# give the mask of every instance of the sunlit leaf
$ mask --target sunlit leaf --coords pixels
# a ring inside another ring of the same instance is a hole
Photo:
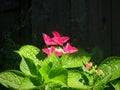
[[[75,88],[81,90],[90,90],[91,88],[91,86],[84,85],[84,79],[82,77],[81,73],[77,71],[69,71],[68,74],[68,87]],[[81,79],[82,79],[82,80],[81,81]]]
[[[44,57],[43,59],[44,55],[41,51],[40,53],[40,49],[32,45],[26,45],[22,46],[19,50],[15,51],[16,52],[22,57],[28,58],[32,60],[34,60],[32,61],[36,64],[40,64],[40,61],[38,60],[44,59]]]
[[[89,54],[85,51],[81,49],[79,49],[79,51],[75,53],[71,54],[66,55],[68,54],[62,56],[61,59],[62,67],[67,68],[73,68],[80,67],[84,64],[83,63],[85,64],[88,63],[88,62],[90,59],[91,58],[90,54]]]
[[[67,81],[68,73],[66,69],[60,68],[59,67],[57,68],[51,69],[51,70],[48,75],[48,77],[51,83],[52,82],[60,84],[64,84],[67,85]]]
[[[102,78],[97,80],[96,80],[94,88],[94,90],[101,90],[105,88],[107,83],[120,77],[120,57],[110,57],[108,58],[102,62],[98,68],[101,70],[102,70],[103,74]]]
[[[33,82],[31,82],[30,78],[24,78],[22,81],[20,87],[19,85],[19,90],[30,90],[35,88],[36,87]]]
[[[25,77],[24,74],[19,71],[14,71],[16,70],[12,71],[14,70],[10,71],[7,71],[0,73],[0,83],[6,87],[8,88],[17,89],[19,88],[19,86],[24,78]]]
[[[112,75],[111,76],[110,82],[111,81],[120,77],[120,57],[110,57],[108,58],[102,62],[98,68],[102,70],[104,74],[104,76]]]
[[[38,73],[37,68],[34,62],[32,62],[34,61],[28,58],[22,57],[22,62],[21,60],[20,67],[21,71],[25,73],[27,75],[37,75],[37,71]]]

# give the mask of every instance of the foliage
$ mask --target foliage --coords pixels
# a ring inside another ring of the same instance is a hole
[[[0,73],[0,83],[4,86],[11,89],[16,90],[104,90],[110,84],[116,89],[114,90],[118,90],[120,89],[119,85],[120,87],[120,57],[109,57],[102,62],[98,66],[93,63],[91,59],[91,54],[88,53],[82,49],[77,49],[78,52],[72,53],[67,53],[67,54],[62,51],[62,53],[63,55],[58,56],[54,51],[50,54],[47,57],[38,47],[31,45],[24,45],[18,50],[14,52],[18,53],[21,57],[20,70],[8,70]],[[76,50],[76,48],[73,48],[71,45],[70,48],[72,50]],[[58,41],[62,38],[60,36]]]
[[[85,63],[89,62],[90,58],[90,54],[81,49],[79,49],[79,52],[74,53],[70,55],[64,55],[60,57],[56,56],[54,53],[49,56],[44,58],[39,56],[43,56],[43,54],[40,50],[40,49],[34,46],[30,45],[26,45],[22,47],[17,51],[16,51],[21,57],[20,70],[10,70],[0,73],[0,83],[6,87],[8,88],[15,89],[30,90],[28,89],[51,90],[55,90],[58,88],[62,90],[62,89],[69,90],[75,89],[82,90],[92,90],[90,89],[96,90],[100,90],[104,89],[109,82],[114,86],[116,90],[120,89],[119,86],[119,80],[117,80],[120,76],[120,57],[112,57],[108,58],[101,63],[98,67],[103,73],[99,75],[95,73],[91,73],[84,68]],[[115,83],[114,81],[115,79]]]

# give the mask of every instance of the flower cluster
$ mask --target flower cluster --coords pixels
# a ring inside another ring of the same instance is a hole
[[[95,69],[97,68],[96,64],[95,66],[93,66],[93,62],[88,62],[86,66],[84,67],[90,72],[88,73],[92,73],[96,72],[98,74],[102,74],[102,71],[99,69]]]
[[[42,51],[48,55],[48,56],[54,52],[57,56],[60,56],[64,54],[70,54],[78,51],[79,50],[75,47],[71,46],[72,45],[68,42],[67,42],[70,38],[67,36],[61,36],[57,31],[53,31],[52,33],[53,37],[52,38],[48,35],[44,33],[42,33],[45,44],[46,44],[47,48],[43,48]],[[66,44],[66,45],[63,44],[67,43]]]

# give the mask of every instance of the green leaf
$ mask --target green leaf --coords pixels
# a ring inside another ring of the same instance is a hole
[[[120,79],[116,79],[118,80],[114,80],[110,82],[111,84],[115,89],[116,90],[120,90]]]
[[[104,90],[105,87],[106,89],[106,85],[109,81],[111,77],[112,76],[107,76],[103,78],[104,79],[98,80],[96,81],[94,86],[93,89],[94,90]]]
[[[52,62],[54,68],[55,67],[60,67],[61,66],[61,62],[58,56],[56,56],[53,52],[51,55],[44,59],[43,65],[44,64],[51,62]]]
[[[30,90],[36,88],[36,87],[33,82],[31,82],[30,78],[24,78],[22,81],[20,87],[19,85],[19,90]]]
[[[61,86],[58,84],[52,83],[48,83],[45,87],[45,89],[43,90],[61,90]]]
[[[44,59],[42,57],[43,55],[40,51],[40,49],[34,46],[30,45],[26,45],[22,46],[18,51],[16,51],[20,56],[31,59],[31,61],[32,59],[35,64],[40,64],[39,60]]]
[[[36,70],[40,69],[36,66],[41,66],[39,65],[43,62],[38,60],[42,59],[40,58],[40,54],[42,58],[42,54],[40,52],[39,48],[36,47],[31,45],[25,45],[23,46],[17,51],[16,51],[22,58],[22,62],[21,60],[20,67],[21,71],[28,75],[36,75],[38,71]]]
[[[50,82],[57,83],[61,85],[67,85],[67,79],[68,73],[66,69],[62,68],[58,68],[60,67],[51,69],[49,73],[48,72],[48,77]]]
[[[43,78],[45,79],[45,83],[50,83],[50,82],[62,85],[67,85],[67,70],[62,68],[55,68],[47,67],[49,68],[44,68],[44,71],[42,68],[40,71],[43,76],[44,74]]]
[[[51,62],[45,64],[44,62],[44,65],[42,65],[39,71],[43,78],[47,81],[48,79],[48,74],[51,69],[53,65]]]
[[[8,88],[17,89],[19,88],[19,86],[24,78],[26,76],[22,75],[24,74],[19,71],[11,70],[13,71],[7,71],[0,73],[0,83],[6,87]]]
[[[120,77],[120,57],[110,57],[108,58],[102,62],[98,68],[102,70],[104,74],[104,77],[109,76],[111,76],[110,82],[111,81]]]
[[[37,67],[36,67],[34,62],[32,62],[34,61],[28,58],[23,57],[21,62],[20,65],[20,70],[26,74],[27,75],[37,75],[38,71],[37,72]]]
[[[43,76],[46,81],[48,78],[48,74],[51,69],[56,67],[60,67],[60,62],[58,57],[53,53],[54,54],[52,54],[48,57],[42,62],[40,70],[39,70],[42,76],[42,78]]]
[[[59,58],[54,54],[51,55],[45,59],[41,65],[41,67],[39,71],[40,71],[40,73],[44,79],[46,83],[50,83],[48,82],[63,84],[63,83],[66,84],[67,82],[67,70],[62,68],[61,65]]]
[[[67,68],[73,68],[80,67],[84,64],[83,63],[87,64],[91,57],[90,54],[89,54],[85,51],[81,49],[79,49],[79,51],[75,53],[66,55],[63,55],[61,58],[62,67]]]
[[[120,77],[120,57],[110,57],[108,58],[102,62],[98,68],[101,70],[102,70],[103,74],[101,79],[96,79],[95,86],[94,84],[94,89],[92,90],[103,90],[106,86],[107,83]]]
[[[91,87],[83,84],[84,82],[84,80],[81,73],[77,71],[69,71],[68,74],[68,87],[69,87],[81,90],[90,90],[91,88]],[[80,83],[80,81],[81,81],[81,82]]]

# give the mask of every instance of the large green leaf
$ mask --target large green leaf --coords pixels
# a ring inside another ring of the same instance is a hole
[[[75,53],[66,55],[63,55],[61,58],[62,67],[67,68],[74,68],[79,67],[83,65],[84,62],[85,64],[89,62],[87,61],[89,61],[91,57],[90,54],[89,54],[85,51],[81,49],[79,49],[79,51]]]
[[[6,87],[8,88],[17,89],[19,88],[19,86],[24,78],[26,76],[22,75],[24,74],[19,71],[14,71],[16,70],[12,71],[14,70],[10,71],[7,71],[0,73],[0,83]]]
[[[94,89],[92,90],[103,90],[106,86],[107,83],[120,77],[120,57],[110,57],[108,58],[101,63],[98,68],[102,70],[103,71],[103,75],[102,78],[97,80],[97,78],[94,86]]]
[[[33,85],[35,84],[29,79],[31,78],[24,78],[22,81],[20,87],[19,85],[19,90],[31,90],[37,87],[38,86]]]
[[[42,61],[39,61],[40,57],[40,52],[39,48],[36,47],[31,45],[26,45],[22,46],[18,51],[16,51],[22,58],[22,62],[21,60],[20,67],[21,71],[28,75],[34,74],[35,76],[37,73],[37,66],[41,64]],[[41,56],[42,58],[42,55]]]
[[[63,84],[63,83],[66,84],[67,82],[67,70],[61,67],[61,64],[59,59],[55,54],[51,54],[51,56],[47,57],[43,62],[41,65],[41,66],[40,70],[39,70],[42,76],[45,80],[45,82],[50,83],[48,82]]]
[[[36,63],[36,64],[40,63],[39,60],[43,59],[44,54],[43,56],[42,52],[40,52],[40,49],[32,45],[25,45],[23,46],[17,51],[16,52],[21,56],[26,57],[24,58],[28,58],[32,60],[34,60],[32,61]]]
[[[110,82],[111,81],[120,77],[120,57],[110,57],[108,58],[102,62],[98,68],[102,70],[104,74],[104,77],[109,76],[111,76]]]
[[[84,80],[81,73],[77,71],[69,71],[68,74],[68,87],[69,87],[81,90],[90,90],[91,88],[91,86],[88,86],[83,84],[84,82]]]
[[[54,54],[52,54],[48,57],[45,59],[44,60],[41,65],[41,66],[40,70],[39,70],[43,78],[46,80],[48,79],[48,74],[52,68],[59,67],[60,67],[60,62],[58,57],[53,53]]]
[[[60,67],[53,67],[52,63],[51,62],[47,64],[49,65],[43,66],[41,67],[40,72],[44,79],[45,79],[45,83],[50,83],[48,82],[57,83],[63,85],[67,84],[67,70]]]
[[[45,61],[41,64],[46,64],[50,62],[52,62],[53,66],[56,67],[60,67],[61,66],[61,62],[58,56],[56,56],[53,52],[52,54],[43,60]]]
[[[60,67],[51,69],[48,75],[49,81],[55,83],[62,84],[63,85],[67,85],[67,81],[68,73],[66,69],[62,68],[58,68]]]
[[[25,73],[27,75],[37,75],[38,71],[37,72],[37,67],[33,61],[34,60],[32,60],[28,58],[22,57],[22,62],[21,60],[20,67],[21,71]]]
[[[112,76],[107,76],[105,77],[103,78],[105,79],[98,80],[96,81],[94,86],[93,89],[94,90],[104,90],[105,87],[106,89],[106,85],[109,81],[111,77]]]
[[[61,90],[61,85],[60,85],[56,83],[49,83],[46,85],[44,90]],[[66,90],[67,90],[67,89],[66,88]]]

